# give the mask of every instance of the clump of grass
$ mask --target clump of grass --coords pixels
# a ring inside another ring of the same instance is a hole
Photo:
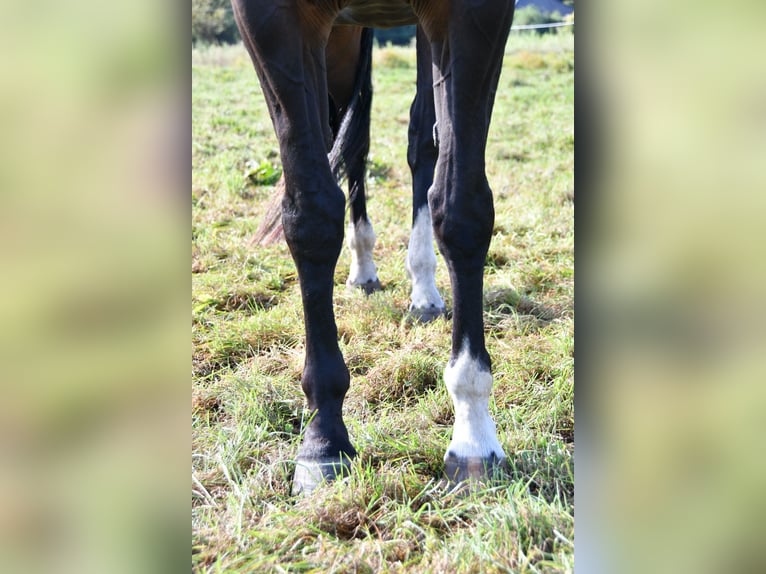
[[[528,297],[519,293],[515,290],[510,288],[504,288],[488,292],[485,296],[485,309],[491,313],[500,314],[514,312],[523,315],[529,315],[546,322],[550,321],[554,318],[555,314],[554,310],[541,304],[536,303]]]
[[[513,67],[528,70],[538,70],[547,67],[548,64],[546,58],[540,53],[523,50],[509,58],[509,64]]]
[[[364,389],[364,397],[369,403],[374,405],[383,402],[405,406],[427,391],[436,387],[440,379],[443,362],[437,360],[431,355],[418,351],[411,353],[397,353],[382,360],[368,372]]]
[[[571,460],[571,447],[565,447],[553,441],[543,440],[532,448],[515,451],[509,461],[511,476],[518,480],[525,480],[531,494],[540,496],[551,502],[567,503],[572,501],[574,496],[574,478]]]
[[[284,329],[285,314],[281,308],[272,312],[258,313],[224,323],[212,320],[213,329],[204,339],[197,341],[195,355],[195,369],[199,376],[206,376],[219,371],[232,370],[245,361],[276,347],[294,348],[301,340],[301,331]]]
[[[394,69],[406,69],[413,68],[416,63],[413,50],[406,48],[388,46],[374,52],[373,61],[373,66]]]
[[[278,304],[279,298],[272,292],[267,292],[256,290],[238,289],[231,292],[225,293],[216,298],[209,301],[210,305],[217,310],[223,312],[243,312],[246,314],[254,314],[260,311],[267,310]]]
[[[523,70],[535,70],[548,69],[558,73],[564,73],[574,71],[574,61],[571,53],[558,51],[550,52],[520,50],[508,57],[508,62],[512,69]],[[516,77],[517,86],[523,86],[528,84]]]
[[[222,405],[220,397],[217,393],[208,390],[194,389],[192,393],[192,415],[205,417],[209,420],[219,420],[222,410]]]
[[[427,393],[420,401],[418,412],[424,414],[423,426],[434,425],[439,425],[445,427],[450,427],[454,421],[454,413],[452,403],[446,392],[446,388],[440,385],[433,392]]]

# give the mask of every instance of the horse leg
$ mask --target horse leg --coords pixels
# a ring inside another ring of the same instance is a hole
[[[297,269],[302,297],[306,338],[306,354],[301,384],[312,416],[298,454],[293,492],[310,491],[322,479],[335,477],[355,454],[342,417],[342,404],[349,385],[349,374],[338,345],[332,298],[334,269],[343,243],[345,199],[330,168],[327,156],[332,140],[329,118],[324,47],[330,32],[333,17],[325,15],[315,5],[257,0],[233,0],[233,7],[239,30],[257,71],[279,142],[285,182],[282,215],[285,237]]]
[[[431,215],[427,197],[432,184],[438,153],[436,141],[436,124],[432,78],[432,61],[430,45],[422,29],[418,25],[417,38],[417,91],[410,110],[409,143],[407,156],[412,176],[413,196],[412,219],[412,228],[405,265],[408,275],[412,282],[410,314],[422,322],[430,321],[445,313],[445,306],[435,283],[436,259],[433,244]]]
[[[366,211],[366,193],[365,189],[366,163],[369,150],[372,91],[371,75],[373,31],[368,28],[342,26],[334,28],[330,36],[326,52],[329,90],[331,102],[331,120],[335,141],[330,157],[332,168],[336,173],[340,171],[340,160],[344,164],[348,185],[351,216],[347,231],[347,241],[352,259],[347,283],[349,287],[361,288],[367,295],[382,289],[372,257],[376,237]]]
[[[454,303],[451,359],[443,375],[456,412],[452,439],[445,456],[445,472],[450,479],[459,481],[471,477],[483,477],[506,465],[505,454],[497,438],[495,424],[489,414],[488,404],[492,386],[491,363],[485,345],[483,326],[483,268],[493,229],[494,213],[492,194],[485,173],[485,151],[489,122],[506,42],[512,19],[514,4],[505,0],[465,1],[451,2],[448,25],[440,29],[431,28],[432,53],[434,62],[434,89],[439,141],[439,153],[434,182],[428,196],[437,243],[446,261],[453,291]]]

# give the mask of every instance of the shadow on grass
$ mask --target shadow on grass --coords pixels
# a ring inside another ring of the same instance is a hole
[[[519,315],[529,316],[533,317],[544,324],[549,323],[557,317],[557,311],[551,307],[536,303],[527,297],[510,288],[506,288],[486,292],[484,299],[484,311],[490,314],[507,315],[513,313]]]

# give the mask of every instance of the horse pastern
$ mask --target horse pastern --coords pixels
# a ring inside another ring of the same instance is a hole
[[[323,483],[327,483],[350,474],[351,460],[346,454],[341,457],[330,459],[306,460],[299,458],[296,462],[296,464],[291,493],[293,496],[298,495],[306,495],[310,494]]]

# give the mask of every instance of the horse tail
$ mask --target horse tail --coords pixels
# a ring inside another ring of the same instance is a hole
[[[369,151],[369,124],[372,102],[372,70],[373,28],[364,28],[361,37],[361,47],[353,95],[347,107],[335,136],[333,146],[328,156],[331,169],[336,179],[340,179],[345,173],[346,166],[355,164],[359,161],[365,162]]]

